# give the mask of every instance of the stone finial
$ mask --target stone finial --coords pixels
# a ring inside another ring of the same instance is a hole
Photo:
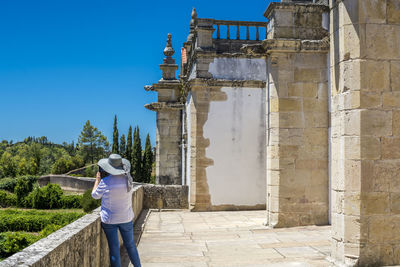
[[[161,68],[163,73],[163,80],[175,80],[175,73],[178,68],[179,67],[175,64],[175,60],[171,57],[173,56],[175,52],[173,48],[172,47],[172,36],[173,35],[169,34],[168,35],[166,46],[163,52],[166,57],[166,58],[163,59],[163,64],[160,65]]]
[[[172,36],[169,32],[167,41],[166,46],[163,52],[164,54],[167,58],[167,59],[172,57],[173,56],[175,52],[173,48],[172,47]]]
[[[193,8],[192,11],[191,15],[190,28],[190,32],[187,39],[187,42],[191,42],[193,37],[194,37],[196,24],[197,22],[197,12],[195,8]]]
[[[194,30],[197,18],[197,12],[195,8],[192,9],[191,17],[190,28]]]

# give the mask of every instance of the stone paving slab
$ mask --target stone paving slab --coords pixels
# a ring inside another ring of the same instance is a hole
[[[326,259],[330,252],[329,238],[330,234],[330,226],[317,226],[273,229],[269,229],[263,225],[266,215],[265,211],[206,212],[172,211],[164,212],[152,211],[145,225],[138,248],[143,267],[169,266],[180,267],[233,267],[286,266],[290,267],[321,266],[332,266],[330,262]]]

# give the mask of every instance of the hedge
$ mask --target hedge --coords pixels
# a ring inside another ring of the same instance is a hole
[[[91,195],[92,190],[90,189],[86,191],[85,192],[82,197],[81,202],[81,206],[85,212],[90,212],[101,205],[101,199],[95,200],[97,199],[93,199],[93,198]]]
[[[42,238],[42,236],[35,234],[23,232],[2,232],[4,233],[0,233],[0,257],[3,258],[7,257],[21,250],[37,241]]]
[[[16,206],[17,202],[17,196],[14,194],[4,190],[0,190],[0,207],[4,208],[14,206]]]
[[[32,185],[37,182],[38,178],[37,176],[20,176],[22,177],[14,178],[4,178],[0,179],[0,190],[6,190],[10,192],[14,192],[14,189],[17,184],[18,179],[23,179],[27,181],[31,189],[32,187]]]
[[[0,232],[13,231],[17,231],[38,232],[44,229],[48,225],[52,224],[64,226],[72,222],[81,217],[86,213],[82,212],[48,212],[32,210],[22,210],[8,209],[6,210],[0,210]]]

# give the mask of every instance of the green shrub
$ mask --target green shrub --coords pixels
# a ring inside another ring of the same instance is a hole
[[[96,177],[97,171],[98,171],[98,167],[96,166],[88,166],[90,167],[86,167],[85,171],[84,175],[85,173],[85,177]]]
[[[0,190],[0,207],[4,208],[7,207],[16,206],[17,204],[17,196],[14,194],[4,190]]]
[[[52,233],[58,230],[64,226],[54,224],[50,224],[46,226],[45,227],[44,229],[40,231],[40,235],[42,238],[46,237]]]
[[[80,195],[63,195],[61,198],[61,205],[63,209],[75,209],[82,208],[81,203],[82,196]]]
[[[4,178],[0,179],[0,190],[6,190],[10,192],[14,192],[15,186],[16,188],[17,182],[20,178],[21,179],[27,180],[30,186],[30,188],[32,188],[34,183],[36,183],[38,178],[37,176],[22,176],[18,178]]]
[[[0,180],[0,190],[6,190],[10,192],[14,192],[14,189],[16,185],[17,181],[17,179],[15,178],[4,178]]]
[[[62,203],[61,199],[63,195],[63,192],[60,186],[56,184],[49,184],[41,188],[39,186],[35,186],[33,190],[27,197],[25,201],[27,204],[29,206],[36,209],[53,209],[62,207]]]
[[[90,189],[83,194],[81,201],[81,205],[84,211],[86,212],[90,212],[101,205],[101,200],[97,200],[92,198],[91,194],[92,190]]]
[[[27,180],[29,179],[18,178],[17,181],[16,185],[14,189],[14,192],[17,198],[17,202],[18,206],[24,206],[25,198],[32,190],[32,186],[34,186]]]
[[[42,237],[31,233],[21,232],[2,232],[4,233],[0,233],[0,257],[4,258],[9,256],[19,251],[32,244],[41,238]]]
[[[38,232],[44,229],[48,225],[53,224],[57,225],[64,226],[74,221],[85,214],[82,212],[51,212],[32,210],[23,210],[7,209],[5,210],[0,210],[0,232],[13,231],[17,231]]]

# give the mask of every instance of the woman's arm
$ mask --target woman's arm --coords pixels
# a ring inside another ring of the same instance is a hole
[[[100,172],[97,172],[96,177],[96,182],[95,180],[94,186],[92,190],[92,197],[95,199],[100,199],[102,196],[104,192],[105,186],[104,182],[101,179],[101,177]]]
[[[101,180],[101,177],[100,172],[97,172],[96,177],[96,182],[95,180],[94,186],[92,190],[93,193],[97,188]]]

